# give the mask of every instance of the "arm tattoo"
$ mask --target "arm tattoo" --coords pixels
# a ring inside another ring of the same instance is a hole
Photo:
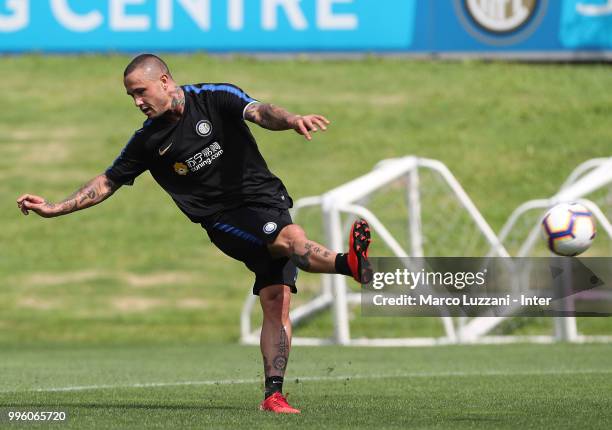
[[[64,215],[82,209],[98,204],[114,193],[120,187],[104,175],[99,175],[83,186],[73,194],[57,204],[46,202],[47,207],[60,210],[57,215]]]
[[[279,131],[293,128],[288,120],[295,116],[281,107],[270,104],[258,103],[253,103],[245,110],[245,119],[255,123],[266,129]]]

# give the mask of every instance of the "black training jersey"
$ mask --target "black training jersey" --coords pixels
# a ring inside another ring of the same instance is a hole
[[[182,86],[185,96],[184,112],[179,122],[171,123],[163,118],[147,120],[142,129],[138,130],[106,173],[107,177],[117,183],[131,185],[136,177],[146,170],[150,171],[153,177],[170,195],[181,210],[194,222],[201,222],[204,218],[219,212],[245,205],[253,204],[281,208],[292,207],[292,201],[280,179],[270,172],[244,119],[244,111],[249,104],[256,102],[236,86],[229,84],[198,84]]]

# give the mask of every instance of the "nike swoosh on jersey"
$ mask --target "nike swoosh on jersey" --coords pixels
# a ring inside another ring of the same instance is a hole
[[[160,156],[163,156],[169,149],[173,144],[173,142],[171,142],[167,147],[163,149],[159,148],[159,150],[158,151]]]

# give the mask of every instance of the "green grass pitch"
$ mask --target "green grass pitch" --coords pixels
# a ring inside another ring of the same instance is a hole
[[[514,345],[424,348],[383,348],[295,347],[285,383],[290,401],[304,412],[299,416],[277,416],[256,410],[261,398],[261,368],[258,348],[212,344],[201,346],[50,348],[38,347],[5,349],[0,354],[3,370],[0,394],[0,410],[55,410],[68,412],[68,423],[57,428],[277,428],[281,427],[345,429],[368,428],[464,429],[517,428],[608,429],[612,424],[611,345]]]

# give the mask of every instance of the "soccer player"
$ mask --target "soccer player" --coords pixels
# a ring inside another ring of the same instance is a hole
[[[291,344],[291,324],[289,320],[290,293],[296,293],[297,268],[315,273],[338,273],[351,276],[360,283],[370,282],[372,272],[368,260],[370,233],[367,223],[362,220],[355,222],[351,231],[348,254],[338,254],[308,239],[301,227],[292,223],[288,210],[293,203],[282,181],[270,172],[245,121],[249,121],[269,130],[294,130],[310,141],[314,131],[325,130],[330,121],[320,115],[295,115],[280,107],[257,101],[232,84],[213,84],[177,85],[163,60],[151,54],[143,54],[134,58],[124,70],[124,83],[127,93],[147,119],[108,169],[61,202],[52,203],[37,195],[25,194],[16,199],[19,209],[26,215],[32,211],[43,217],[56,217],[93,206],[107,199],[123,185],[132,185],[136,177],[147,170],[191,221],[202,225],[212,242],[225,254],[243,262],[256,275],[252,293],[260,296],[263,318],[260,342],[265,373],[265,397],[259,409],[282,413],[297,413],[301,412],[290,406],[282,394],[282,386]]]

